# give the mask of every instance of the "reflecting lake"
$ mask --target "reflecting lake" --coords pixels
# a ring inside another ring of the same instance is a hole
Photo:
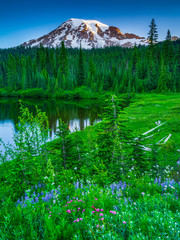
[[[75,131],[76,126],[78,130],[83,130],[87,126],[92,125],[100,121],[101,121],[100,117],[97,115],[101,113],[102,106],[102,102],[95,100],[86,99],[86,100],[69,101],[52,99],[41,99],[35,100],[30,99],[26,99],[21,101],[25,107],[28,107],[31,112],[36,113],[35,106],[37,106],[41,111],[46,112],[49,121],[50,133],[50,139],[54,138],[57,131],[58,125],[58,121],[60,118],[66,123],[67,123],[71,132]],[[14,98],[0,98],[0,138],[6,143],[13,143],[13,135],[16,131],[15,125],[18,123],[18,116],[20,116],[20,111],[19,106],[20,108],[19,100]]]

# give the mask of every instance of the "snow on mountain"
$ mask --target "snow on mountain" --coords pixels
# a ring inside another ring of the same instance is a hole
[[[144,37],[140,37],[134,34],[128,33],[123,34],[119,28],[107,25],[95,20],[91,20],[75,19],[73,18],[66,21],[53,31],[37,39],[31,40],[22,44],[23,46],[30,47],[40,46],[41,43],[45,47],[59,47],[62,41],[64,41],[66,47],[77,48],[81,47],[85,49],[102,48],[112,46],[132,47],[136,44],[137,45],[141,44],[142,45],[148,45],[147,40],[146,42]]]

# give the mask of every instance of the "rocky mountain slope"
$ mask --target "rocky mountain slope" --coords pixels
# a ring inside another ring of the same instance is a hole
[[[81,47],[85,49],[102,48],[112,46],[132,47],[136,44],[137,45],[141,44],[142,45],[148,45],[148,44],[144,37],[140,37],[136,35],[131,33],[127,33],[123,34],[119,28],[111,26],[106,25],[100,22],[95,20],[91,20],[75,19],[72,18],[61,24],[58,28],[51,32],[37,39],[31,40],[22,44],[24,46],[29,47],[40,46],[41,43],[45,47],[59,47],[62,41],[64,41],[66,47],[79,48],[81,43]]]

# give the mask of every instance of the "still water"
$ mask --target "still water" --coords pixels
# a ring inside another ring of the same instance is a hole
[[[96,100],[87,100],[67,101],[52,99],[45,99],[31,100],[27,99],[22,101],[23,105],[29,108],[30,111],[35,113],[35,106],[37,106],[41,111],[46,112],[49,121],[50,133],[50,138],[53,139],[58,129],[58,120],[61,118],[68,126],[71,132],[75,131],[76,126],[78,130],[83,130],[87,126],[92,125],[100,121],[101,121],[100,117],[97,115],[101,113],[102,103]],[[0,137],[4,143],[9,143],[13,144],[13,136],[16,131],[16,127],[15,127],[18,122],[18,117],[20,114],[19,106],[20,108],[19,100],[12,98],[0,98]],[[0,145],[0,152],[2,149]]]

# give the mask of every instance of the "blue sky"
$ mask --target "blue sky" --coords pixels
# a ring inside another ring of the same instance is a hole
[[[0,5],[0,48],[6,48],[16,46],[31,39],[39,37],[53,30],[65,21],[71,18],[94,19],[102,22],[108,25],[119,27],[122,32],[134,33],[140,36],[146,37],[149,30],[149,25],[153,17],[157,25],[159,36],[159,40],[165,39],[167,31],[169,28],[172,35],[180,36],[180,0],[153,0],[149,1],[145,0],[144,1],[136,0],[108,0],[75,1],[67,0],[62,1],[52,0],[25,0],[4,0]]]

